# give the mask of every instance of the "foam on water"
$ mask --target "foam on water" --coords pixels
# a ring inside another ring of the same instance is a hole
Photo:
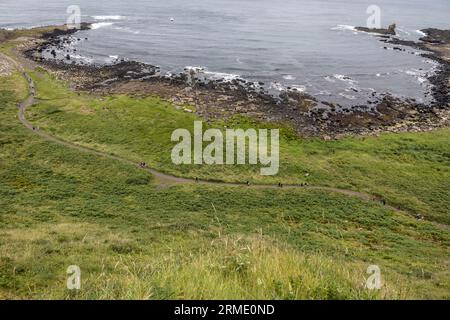
[[[73,59],[84,62],[84,63],[88,63],[89,64],[94,62],[94,59],[81,55],[75,54],[70,54],[71,59]]]
[[[419,30],[415,30],[415,32],[419,34],[421,36],[426,36],[426,33],[422,32],[424,31]]]
[[[111,22],[101,22],[97,23],[93,23],[91,26],[92,31],[93,30],[100,29],[100,28],[112,26],[114,24]]]
[[[106,20],[122,20],[126,18],[126,17],[118,15],[100,15],[96,16],[91,16],[96,20],[101,20],[99,21]]]
[[[306,86],[302,85],[294,85],[290,87],[293,89],[291,90],[301,92],[306,92],[307,90]]]
[[[269,88],[273,90],[280,91],[284,91],[286,89],[281,83],[277,82],[271,82],[270,86]]]
[[[126,32],[134,34],[139,34],[142,33],[138,30],[134,30],[130,28],[126,27],[114,27],[113,29]]]
[[[291,75],[285,75],[284,74],[283,79],[288,80],[294,80],[297,78]]]
[[[333,77],[338,80],[351,84],[352,84],[352,85],[357,83],[358,82],[354,80],[348,76],[339,74],[334,74]]]
[[[356,98],[356,96],[348,94],[348,93],[341,92],[338,94],[346,99],[351,100],[355,100]]]
[[[331,30],[350,31],[357,31],[355,26],[347,25],[338,25],[336,26],[331,28]]]
[[[207,68],[198,66],[194,67],[195,66],[186,66],[184,69],[185,73],[189,75],[189,74],[193,73],[196,77],[201,77],[205,79],[206,80],[221,80],[225,82],[230,82],[237,79],[241,79],[240,75],[235,74],[209,71]]]

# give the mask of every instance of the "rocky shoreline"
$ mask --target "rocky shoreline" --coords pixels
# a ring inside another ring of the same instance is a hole
[[[374,96],[364,105],[345,107],[338,104],[323,101],[293,88],[289,88],[277,96],[270,94],[261,83],[248,82],[239,78],[228,80],[206,80],[201,78],[201,70],[191,69],[177,75],[162,76],[158,67],[134,61],[119,60],[107,65],[81,64],[70,60],[70,56],[57,58],[55,49],[63,49],[73,41],[81,40],[74,38],[76,29],[56,28],[51,32],[44,33],[38,41],[31,41],[20,51],[23,55],[72,84],[74,90],[80,90],[100,94],[123,93],[137,95],[156,95],[174,103],[176,107],[191,112],[184,105],[195,106],[195,112],[206,120],[222,119],[237,115],[247,115],[257,120],[284,123],[292,127],[301,136],[319,136],[326,140],[336,138],[350,134],[378,134],[385,131],[397,132],[402,131],[428,131],[438,127],[448,126],[450,122],[449,84],[450,74],[450,54],[442,50],[450,45],[450,31],[431,29],[422,30],[427,35],[418,42],[404,41],[394,35],[391,28],[377,30],[381,41],[394,46],[406,46],[425,51],[423,56],[439,63],[439,69],[429,80],[433,85],[432,93],[435,101],[430,105],[423,105],[411,99],[399,99],[387,94]],[[89,29],[89,24],[83,24],[81,30]],[[364,30],[360,27],[360,31],[375,33],[370,29]]]
[[[450,73],[450,30],[428,29],[420,30],[428,35],[419,39],[422,42],[407,41],[396,38],[387,39],[386,43],[403,46],[410,47],[427,52],[422,54],[423,57],[437,62],[439,67],[436,73],[430,77],[428,79],[433,86],[431,90],[434,100],[433,107],[445,109],[446,108],[450,108],[450,89],[449,85]]]

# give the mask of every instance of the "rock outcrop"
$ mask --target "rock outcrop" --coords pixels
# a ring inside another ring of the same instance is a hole
[[[392,24],[386,29],[384,28],[375,28],[359,27],[354,28],[359,31],[364,32],[374,33],[382,35],[396,35],[396,23]]]

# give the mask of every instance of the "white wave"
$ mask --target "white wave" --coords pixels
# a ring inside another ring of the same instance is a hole
[[[410,35],[410,32],[404,29],[400,28],[397,27],[396,31],[402,34],[409,35]]]
[[[126,17],[118,15],[100,15],[98,16],[91,16],[96,20],[122,20],[126,18]]]
[[[115,30],[119,30],[135,34],[140,34],[140,31],[131,29],[127,27],[114,27]]]
[[[186,66],[184,69],[184,71],[188,71],[189,72],[193,71],[194,73],[198,73],[203,71],[206,70],[202,67],[196,66],[198,67],[190,66]]]
[[[104,61],[107,63],[113,63],[118,61],[119,60],[119,56],[117,55],[110,55],[106,58],[104,58]]]
[[[197,66],[198,67],[190,66],[186,66],[184,69],[185,72],[189,74],[192,72],[198,76],[203,77],[208,80],[222,80],[226,82],[229,82],[236,79],[240,79],[241,78],[239,75],[226,73],[208,71],[206,68]]]
[[[424,32],[420,30],[416,30],[416,34],[417,33],[422,36],[426,36],[426,32],[425,34]]]
[[[429,80],[425,78],[426,77],[418,76],[417,79],[420,84],[421,84],[425,83]]]
[[[282,79],[289,80],[294,80],[297,78],[291,75],[286,75],[282,77],[284,78]]]
[[[338,25],[336,26],[331,28],[331,30],[350,31],[357,31],[355,26],[347,25]]]
[[[438,66],[440,65],[439,62],[429,59],[423,59],[422,62],[425,63],[430,64],[434,66]]]
[[[285,90],[284,86],[278,82],[275,81],[270,84],[270,89],[275,89],[273,90],[281,91]]]
[[[356,98],[355,96],[346,94],[347,93],[339,93],[339,95],[347,99],[351,100],[355,100]]]
[[[421,74],[419,70],[415,69],[411,69],[413,70],[406,70],[405,73],[412,76],[417,76]]]
[[[87,63],[92,63],[94,60],[91,58],[84,56],[76,54],[72,54],[70,55],[71,59],[79,60],[83,61]]]
[[[293,91],[304,92],[306,91],[306,87],[303,85],[293,85],[291,90]]]
[[[417,80],[419,84],[423,84],[429,81],[428,80],[426,77],[424,72],[420,70],[416,69],[412,69],[404,71],[405,74],[412,76]]]
[[[338,74],[334,74],[333,77],[338,80],[349,83],[350,84],[354,84],[358,82],[349,77],[345,75]]]
[[[204,71],[203,74],[204,74],[209,78],[207,79],[217,80],[221,79],[225,81],[231,81],[237,79],[241,78],[240,77],[239,75],[233,74],[224,73],[216,72]]]
[[[111,22],[98,22],[100,23],[96,23],[92,24],[91,29],[93,29],[93,30],[101,28],[106,27],[113,25],[113,23]]]

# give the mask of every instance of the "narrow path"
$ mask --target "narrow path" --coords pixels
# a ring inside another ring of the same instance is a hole
[[[21,73],[28,83],[29,89],[29,96],[22,102],[18,105],[19,111],[18,116],[21,123],[35,134],[48,141],[50,141],[66,147],[119,161],[126,164],[137,166],[153,175],[158,182],[163,185],[172,184],[194,184],[218,186],[237,187],[242,187],[256,189],[299,189],[318,190],[337,193],[358,198],[365,201],[373,202],[377,204],[382,205],[386,208],[398,212],[403,211],[387,204],[383,204],[381,199],[368,194],[351,190],[323,186],[285,185],[281,187],[277,185],[250,184],[242,183],[233,183],[191,179],[179,177],[163,173],[154,169],[146,167],[141,167],[136,163],[128,159],[112,154],[100,151],[87,147],[78,145],[74,143],[58,138],[35,127],[27,120],[25,114],[27,108],[33,105],[36,94],[36,88],[32,79],[18,62],[5,54],[0,53],[3,57],[11,62]]]

